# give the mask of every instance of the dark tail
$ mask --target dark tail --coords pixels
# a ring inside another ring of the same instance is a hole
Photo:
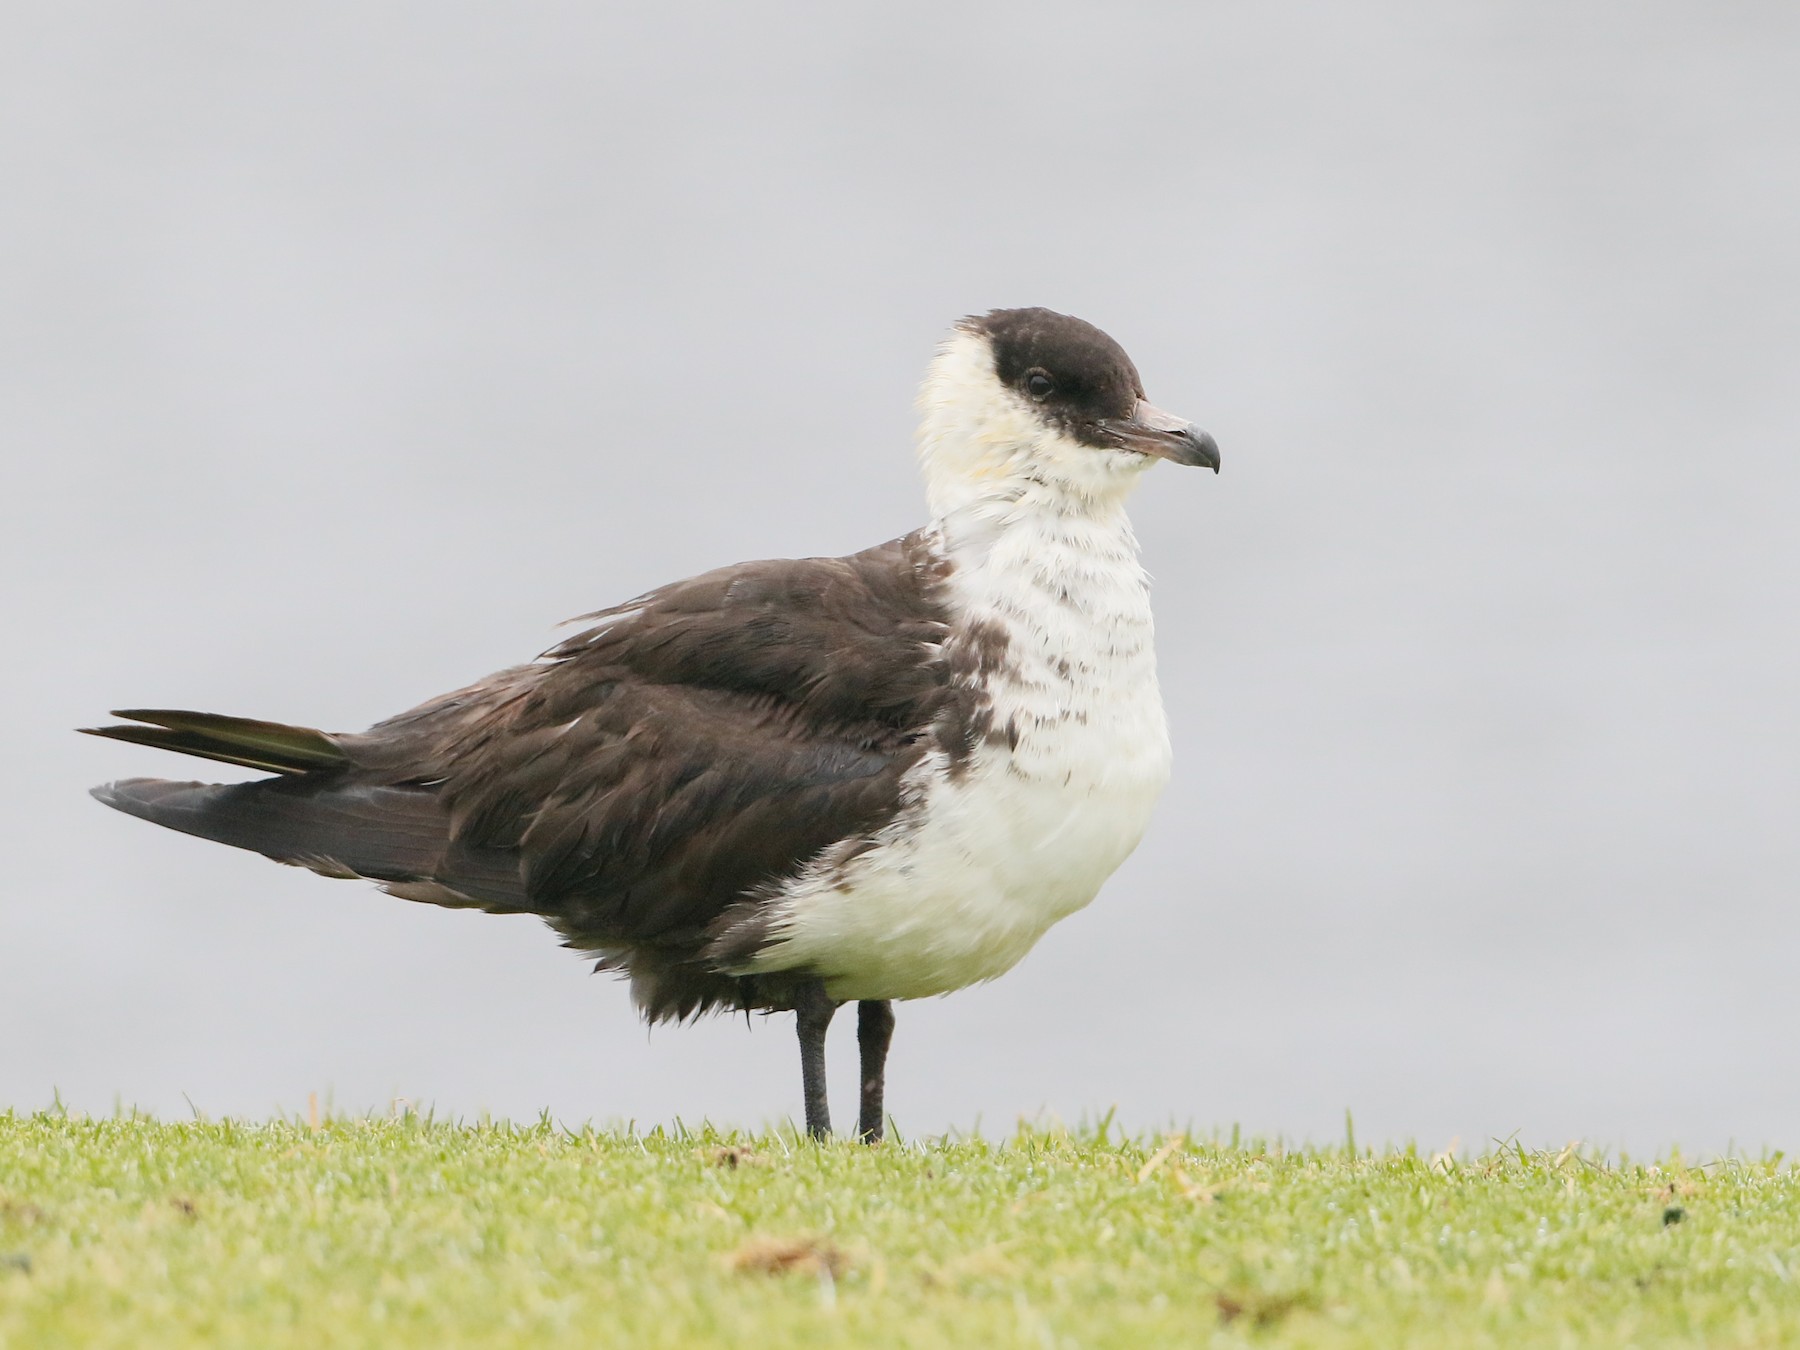
[[[350,767],[351,761],[334,738],[318,730],[265,721],[181,710],[115,710],[111,715],[144,725],[120,725],[79,729],[87,734],[156,747],[227,763],[283,774],[299,774]]]
[[[295,777],[229,785],[137,778],[93,788],[92,795],[110,807],[168,828],[331,874],[398,882],[429,877],[442,862],[448,835],[446,815],[432,794],[420,789],[318,783]]]
[[[376,880],[403,897],[453,907],[476,907],[504,913],[528,909],[516,856],[505,850],[467,846],[451,838],[450,818],[436,791],[424,786],[360,781],[358,770],[336,741],[320,731],[255,720],[188,712],[146,710],[114,713],[143,724],[84,729],[94,734],[277,773],[278,777],[227,785],[140,778],[95,787],[91,794],[109,807],[165,827],[329,875]]]

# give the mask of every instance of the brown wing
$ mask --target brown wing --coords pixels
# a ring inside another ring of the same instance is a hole
[[[96,790],[108,804],[156,823],[328,873],[375,878],[406,899],[544,915],[573,946],[630,971],[638,1001],[653,1018],[781,997],[718,973],[714,957],[742,960],[764,937],[757,921],[778,885],[832,845],[869,838],[899,810],[902,775],[931,747],[943,748],[954,766],[986,728],[970,664],[998,651],[991,640],[948,650],[939,565],[915,535],[845,558],[750,563],[709,573],[593,616],[594,625],[527,666],[510,669],[351,736],[189,711],[129,712],[136,725],[96,729],[100,734],[277,771],[278,777],[234,786],[134,780]]]
[[[573,947],[615,953],[643,949],[694,959],[729,909],[756,904],[825,848],[876,831],[899,808],[901,776],[931,745],[960,734],[969,688],[951,678],[941,650],[947,632],[929,556],[914,536],[851,557],[750,563],[705,574],[593,616],[594,626],[552,649],[537,665],[512,669],[339,742],[352,759],[383,782],[431,787],[447,812],[451,841],[466,853],[516,852],[528,908],[549,918]],[[455,890],[457,876],[430,878]]]

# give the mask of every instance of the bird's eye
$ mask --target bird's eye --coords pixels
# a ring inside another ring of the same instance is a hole
[[[1026,380],[1026,386],[1033,399],[1043,399],[1053,392],[1055,386],[1053,381],[1046,372],[1039,370],[1034,370],[1028,373]]]

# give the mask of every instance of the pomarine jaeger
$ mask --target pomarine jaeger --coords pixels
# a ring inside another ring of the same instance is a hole
[[[1138,842],[1170,770],[1171,750],[1155,671],[1149,593],[1124,502],[1155,460],[1219,469],[1212,437],[1147,402],[1136,367],[1115,340],[1086,322],[1039,307],[964,318],[941,345],[921,387],[918,443],[932,520],[909,535],[845,557],[745,562],[672,584],[586,617],[592,625],[542,655],[351,735],[187,710],[118,710],[129,723],[84,730],[274,774],[233,786],[136,778],[94,789],[102,803],[160,825],[433,905],[542,916],[568,946],[627,976],[636,1005],[651,1023],[719,1010],[796,1012],[808,1134],[829,1136],[823,1040],[836,1008],[855,999],[862,1073],[858,1137],[879,1142],[893,1001],[944,994],[1007,972],[1056,921],[1085,906]]]

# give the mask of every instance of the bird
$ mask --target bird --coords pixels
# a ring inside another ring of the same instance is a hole
[[[635,1007],[651,1025],[715,1012],[796,1014],[806,1134],[832,1137],[825,1081],[825,1034],[838,1008],[855,1001],[861,1074],[856,1139],[881,1142],[894,1002],[946,994],[1003,975],[1057,922],[1087,905],[1138,843],[1171,770],[1171,744],[1157,679],[1148,580],[1125,506],[1146,470],[1159,462],[1220,469],[1213,437],[1148,402],[1137,368],[1117,341],[1086,321],[1045,308],[1006,308],[961,318],[937,347],[919,391],[917,445],[930,522],[904,536],[846,556],[753,561],[705,572],[572,621],[586,626],[528,661],[352,733],[178,709],[117,710],[90,734],[266,772],[232,785],[133,777],[92,789],[101,803],[153,823],[335,878],[362,878],[409,902],[542,917],[568,947],[628,980]]]

